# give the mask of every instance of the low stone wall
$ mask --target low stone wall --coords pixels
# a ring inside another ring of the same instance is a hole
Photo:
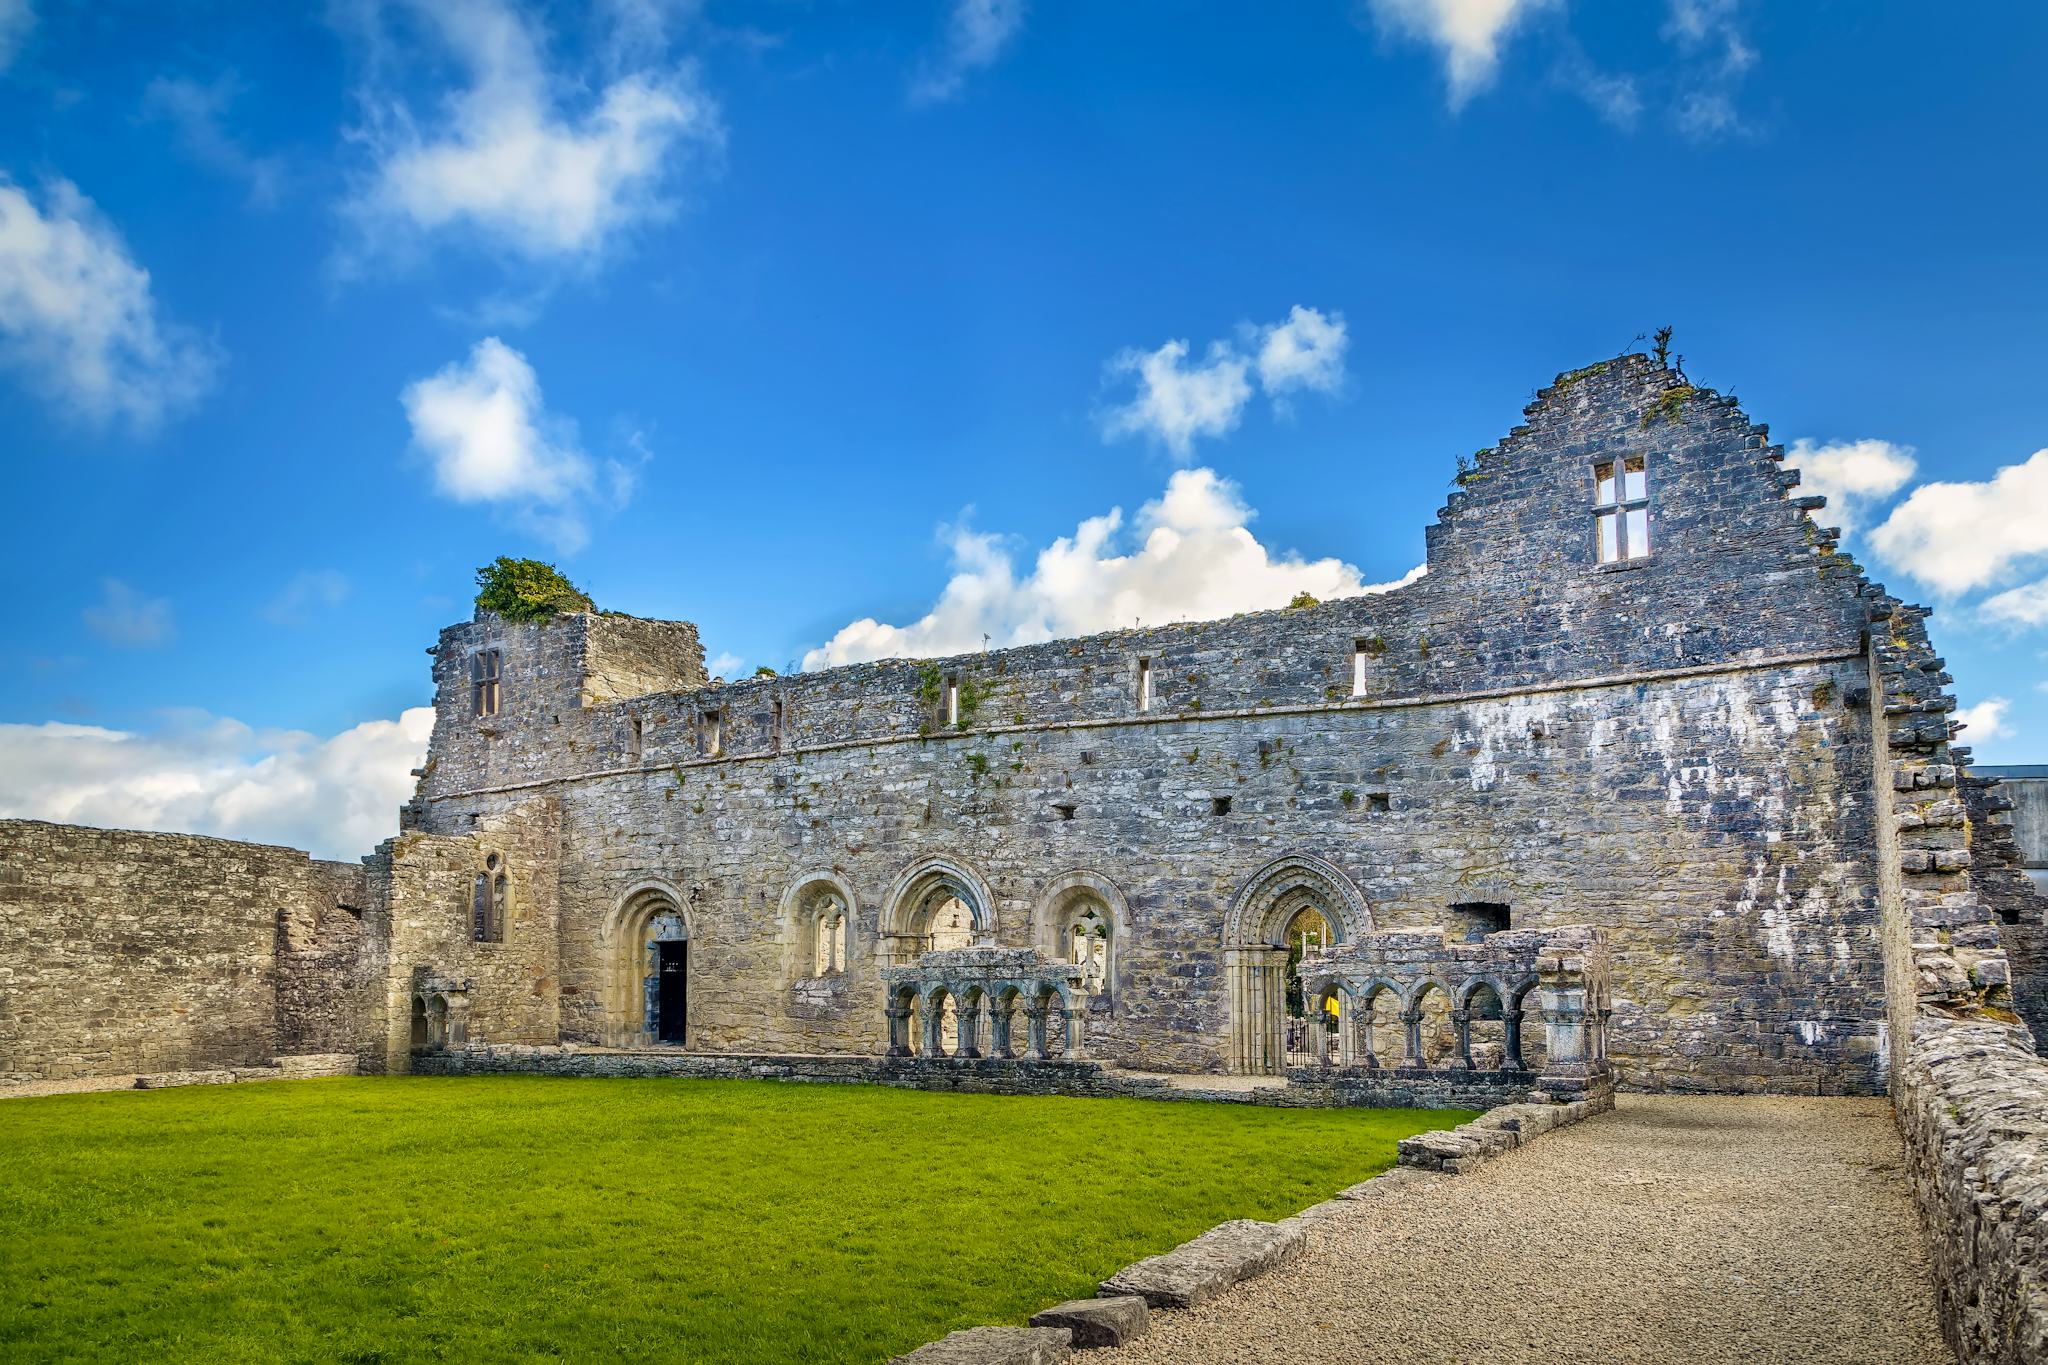
[[[1907,1148],[1910,1179],[1931,1241],[1943,1329],[1961,1365],[2004,1365],[2048,1361],[2048,1063],[2034,1052],[2023,1029],[1992,1022],[1964,1022],[1924,1016],[1914,1022],[1911,1051],[1894,1073],[1894,1100]]]
[[[1249,1086],[1195,1076],[1177,1077],[1122,1071],[1098,1062],[822,1055],[701,1054],[653,1050],[595,1050],[570,1047],[479,1045],[462,1050],[420,1052],[410,1058],[414,1075],[536,1074],[581,1077],[669,1077],[703,1079],[761,1079],[820,1084],[876,1084],[936,1091],[1188,1100],[1284,1107],[1486,1108],[1528,1100],[1536,1078],[1526,1073],[1401,1068],[1376,1070],[1319,1068],[1289,1070],[1286,1083]]]

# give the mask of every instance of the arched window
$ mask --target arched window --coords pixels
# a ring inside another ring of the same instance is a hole
[[[484,868],[475,875],[472,894],[472,931],[474,940],[480,942],[503,942],[510,881],[499,854],[491,853],[486,856]]]
[[[835,897],[827,897],[820,903],[812,922],[812,936],[814,947],[814,975],[820,977],[844,972],[846,965],[847,931],[846,907]]]
[[[925,927],[926,951],[949,951],[973,946],[975,939],[974,917],[971,908],[957,896],[948,895],[939,899],[930,911]]]
[[[1082,983],[1087,995],[1096,995],[1108,989],[1111,981],[1110,965],[1113,924],[1101,906],[1089,900],[1077,900],[1069,914],[1063,933],[1068,960],[1083,967]]]

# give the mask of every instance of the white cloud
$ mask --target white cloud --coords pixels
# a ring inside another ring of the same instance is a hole
[[[550,538],[565,553],[572,553],[587,541],[586,515],[595,497],[595,467],[580,447],[574,423],[548,416],[535,371],[522,354],[492,336],[476,344],[466,362],[459,361],[407,387],[400,397],[411,423],[414,445],[430,462],[438,491],[456,501],[496,503],[513,508],[531,529]],[[613,466],[614,503],[631,493],[630,470]]]
[[[1988,620],[2015,627],[2033,627],[2048,625],[2048,579],[2042,579],[1992,595],[1980,604],[1980,610]]]
[[[1103,410],[1099,418],[1105,440],[1141,434],[1161,443],[1179,460],[1189,459],[1196,438],[1225,436],[1237,426],[1253,393],[1253,374],[1278,407],[1287,394],[1306,388],[1334,395],[1343,386],[1348,335],[1343,314],[1294,305],[1284,321],[1269,325],[1239,324],[1246,351],[1224,340],[1211,343],[1200,362],[1189,363],[1190,345],[1185,339],[1170,340],[1152,352],[1126,348],[1105,366],[1108,378],[1136,377],[1136,392],[1129,402]]]
[[[946,528],[954,563],[954,573],[931,612],[906,626],[887,625],[870,618],[853,622],[803,658],[805,670],[887,657],[924,657],[979,649],[985,635],[998,648],[1133,626],[1224,617],[1238,612],[1282,607],[1301,591],[1324,600],[1387,590],[1421,576],[1420,566],[1395,584],[1366,584],[1355,567],[1335,558],[1311,560],[1268,550],[1246,527],[1254,515],[1236,485],[1205,468],[1175,471],[1161,497],[1140,509],[1133,526],[1135,545],[1124,545],[1121,508],[1083,521],[1072,536],[1061,537],[1038,553],[1030,571],[1021,575],[1001,538],[962,527]]]
[[[2048,553],[2048,449],[2041,449],[2020,464],[2002,467],[1991,480],[1978,482],[1937,482],[1919,485],[1869,537],[1879,556],[1944,594],[1952,595],[1993,584],[2010,568]]]
[[[300,627],[310,624],[321,609],[337,606],[350,594],[351,584],[345,575],[333,570],[308,570],[297,574],[266,603],[261,612],[264,618],[274,624],[289,627]]]
[[[159,317],[148,273],[134,262],[119,234],[71,183],[59,180],[49,185],[40,208],[25,190],[0,175],[0,361],[24,373],[35,388],[77,416],[94,421],[123,420],[142,428],[193,402],[210,387],[218,364],[214,348]]]
[[[707,670],[711,675],[730,679],[738,676],[744,661],[730,652],[722,652],[708,661]]]
[[[1189,457],[1196,436],[1220,437],[1235,428],[1253,391],[1247,377],[1251,362],[1226,343],[1212,343],[1203,361],[1188,365],[1189,343],[1172,339],[1151,353],[1128,349],[1113,359],[1107,368],[1112,375],[1135,374],[1140,388],[1132,402],[1105,413],[1103,424],[1105,439],[1144,433],[1162,442],[1178,459]]]
[[[1690,68],[1681,79],[1673,110],[1674,120],[1681,133],[1699,142],[1727,133],[1745,130],[1735,99],[1745,76],[1759,58],[1741,28],[1741,0],[1670,0],[1662,36],[1690,60]]]
[[[374,173],[350,206],[373,242],[385,228],[424,234],[464,226],[526,259],[587,258],[600,252],[620,231],[668,211],[663,192],[686,149],[716,146],[722,139],[716,108],[684,68],[651,67],[619,74],[596,90],[581,113],[565,113],[560,96],[588,90],[590,83],[567,73],[557,78],[545,65],[541,39],[504,0],[446,0],[417,7],[443,45],[467,73],[469,85],[453,94],[427,130],[399,99],[369,94],[363,138],[374,152]],[[646,6],[623,6],[620,17],[633,16],[632,42],[607,48],[613,58],[641,53]]]
[[[4,72],[18,55],[34,25],[36,16],[30,0],[0,0],[0,72]]]
[[[1023,0],[954,0],[941,53],[929,62],[911,90],[912,101],[922,103],[941,102],[959,94],[968,76],[993,64],[1020,32],[1027,7]]]
[[[209,84],[183,77],[158,77],[145,88],[143,106],[145,114],[171,124],[186,152],[203,165],[247,183],[250,203],[263,207],[274,205],[283,186],[285,167],[282,157],[252,154],[227,128],[225,117],[228,105],[247,88],[237,75],[228,72]]]
[[[1445,60],[1450,107],[1457,110],[1474,94],[1490,85],[1496,74],[1502,42],[1531,12],[1550,7],[1554,0],[1367,0],[1367,7],[1383,29],[1439,47]]]
[[[1796,440],[1787,454],[1787,465],[1799,468],[1802,476],[1800,491],[1822,495],[1830,500],[1820,519],[1848,533],[1856,530],[1869,506],[1894,494],[1911,479],[1917,468],[1913,448],[1877,439],[1821,443],[1804,439]]]
[[[1348,337],[1343,314],[1335,312],[1325,315],[1317,309],[1294,305],[1285,321],[1262,329],[1258,338],[1257,369],[1261,384],[1270,396],[1305,388],[1333,394],[1342,385]]]
[[[2004,722],[2012,702],[2002,697],[1990,697],[1972,706],[1960,709],[1953,713],[1952,720],[1967,727],[1964,742],[1972,744],[2013,737],[2016,732]]]
[[[101,602],[85,608],[82,614],[89,628],[102,639],[122,647],[141,648],[165,644],[176,633],[169,599],[147,597],[119,579],[103,579]]]
[[[324,741],[304,732],[260,732],[238,721],[199,714],[180,716],[156,734],[66,723],[0,724],[0,816],[119,828],[187,832],[298,847],[328,858],[355,858],[397,832],[397,807],[412,794],[410,770],[423,762],[434,714],[425,707],[406,710],[397,721],[367,721]]]

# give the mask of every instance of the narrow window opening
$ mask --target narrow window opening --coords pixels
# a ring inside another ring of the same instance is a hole
[[[777,698],[772,701],[771,712],[771,740],[773,750],[779,753],[783,747],[785,718],[785,705],[783,699]]]
[[[704,711],[701,716],[700,725],[700,749],[704,756],[717,757],[722,752],[722,713],[716,709]]]
[[[1505,903],[1480,902],[1454,903],[1449,908],[1448,936],[1454,940],[1478,942],[1492,933],[1506,931],[1510,926],[1510,906]]]
[[[1216,796],[1211,798],[1212,814],[1218,816],[1230,815],[1232,804],[1232,798],[1228,796]]]
[[[1058,803],[1054,807],[1062,821],[1069,821],[1073,819],[1077,808],[1074,804]]]
[[[1149,710],[1151,703],[1151,680],[1152,666],[1150,658],[1140,658],[1137,663],[1137,710],[1142,713]]]
[[[1368,655],[1366,640],[1354,640],[1352,659],[1352,677],[1351,692],[1354,697],[1364,696],[1366,689],[1367,663]]]
[[[500,706],[501,658],[498,650],[483,650],[471,657],[471,673],[474,713],[479,716],[495,716]]]
[[[959,681],[957,676],[946,677],[944,698],[945,722],[948,726],[957,726],[959,722]]]
[[[627,758],[629,762],[636,764],[640,762],[643,754],[644,722],[639,715],[629,717],[629,730],[627,738]]]
[[[1595,465],[1595,525],[1596,553],[1599,564],[1608,564],[1646,557],[1650,552],[1646,456],[1636,455],[1617,461],[1606,461]]]

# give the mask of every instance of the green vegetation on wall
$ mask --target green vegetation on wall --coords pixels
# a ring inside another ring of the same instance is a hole
[[[499,557],[492,564],[478,568],[476,578],[479,590],[474,601],[477,607],[513,621],[527,622],[544,621],[561,612],[596,612],[594,601],[551,564],[528,558]]]

